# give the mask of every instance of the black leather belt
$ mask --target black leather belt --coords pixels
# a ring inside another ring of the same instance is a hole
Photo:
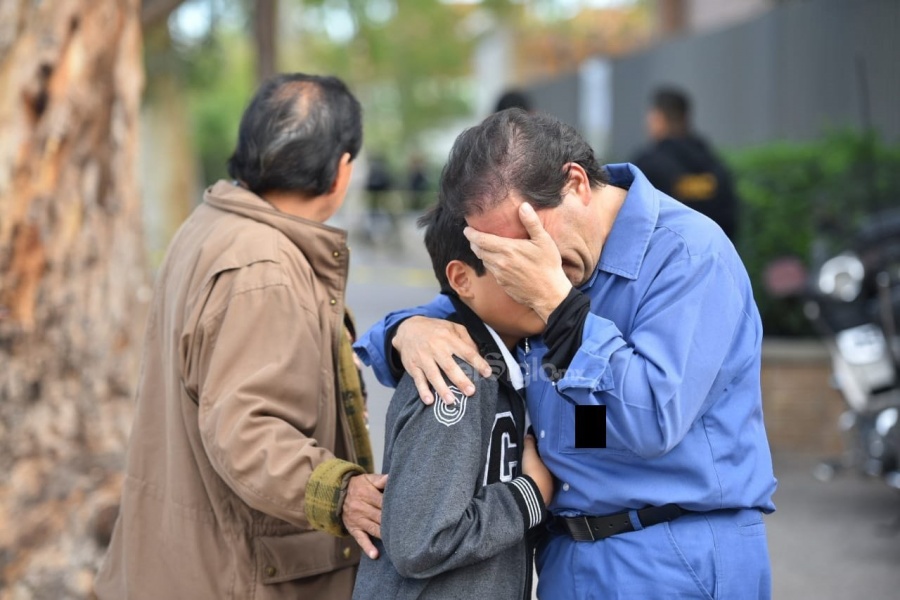
[[[607,516],[597,517],[586,516],[574,517],[555,517],[556,522],[576,541],[594,541],[604,539],[618,534],[635,531],[628,511]],[[674,504],[668,504],[659,507],[653,506],[637,510],[637,516],[643,528],[661,523],[671,521],[689,512]]]

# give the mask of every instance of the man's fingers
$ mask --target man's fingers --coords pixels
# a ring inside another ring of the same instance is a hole
[[[449,388],[445,382],[442,372],[437,363],[432,363],[422,369],[436,396],[441,398],[444,402],[449,404],[453,402],[453,396]]]
[[[479,354],[477,350],[466,348],[468,349],[461,350],[459,356],[468,363],[480,374],[484,377],[489,377],[492,375],[493,371],[489,363]],[[474,393],[474,388],[471,392]],[[471,395],[468,392],[467,395]]]
[[[381,490],[386,484],[387,476],[380,474],[365,474],[351,477],[343,507],[342,518],[345,526],[366,554],[373,559],[378,558],[378,552],[369,536],[380,538],[381,509],[383,496]]]
[[[534,208],[527,202],[523,202],[519,207],[519,218],[532,240],[536,240],[544,236],[546,232]]]
[[[431,405],[434,401],[434,397],[431,392],[431,387],[423,371],[417,368],[418,369],[408,371],[414,382],[421,400],[427,405]]]
[[[365,554],[370,558],[374,560],[378,558],[379,554],[377,549],[372,542],[368,534],[360,529],[355,529],[349,531]]]
[[[455,327],[455,331],[462,344],[455,344],[452,349],[452,353],[461,358],[471,366],[484,377],[490,377],[492,373],[492,369],[485,359],[480,354],[477,347],[466,328],[460,325],[453,324]],[[464,391],[468,396],[475,392],[473,388],[470,393]]]
[[[475,387],[467,375],[463,371],[451,355],[450,357],[438,363],[441,369],[452,384],[466,395],[471,397],[475,392]],[[440,396],[446,399],[446,396]]]
[[[464,233],[469,241],[472,249],[478,258],[483,258],[484,252],[493,253],[503,250],[509,243],[510,239],[477,230],[469,226],[464,229]]]
[[[368,476],[369,480],[376,489],[380,490],[384,490],[385,487],[388,480],[388,474],[374,474]]]

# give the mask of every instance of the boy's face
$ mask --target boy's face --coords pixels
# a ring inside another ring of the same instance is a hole
[[[465,278],[449,277],[460,298],[488,325],[496,331],[507,346],[511,346],[523,338],[542,333],[546,326],[542,319],[530,308],[513,300],[497,282],[493,275],[489,272],[479,276],[472,267],[458,261],[453,261],[447,270],[457,269],[464,270]]]

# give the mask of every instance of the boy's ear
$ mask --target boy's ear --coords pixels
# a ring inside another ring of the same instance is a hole
[[[460,260],[452,260],[447,265],[445,269],[445,274],[450,285],[460,298],[467,299],[473,297],[471,282],[472,273],[471,268]]]

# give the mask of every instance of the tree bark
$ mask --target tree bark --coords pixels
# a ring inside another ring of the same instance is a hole
[[[277,74],[277,30],[278,26],[277,15],[277,0],[257,0],[254,4],[254,36],[256,49],[257,67],[257,80],[261,82]]]
[[[143,80],[139,0],[0,0],[0,129],[4,137],[0,149],[0,469],[0,573],[0,598],[84,598],[91,594],[93,576],[106,545],[118,503],[124,448],[131,420],[131,399],[145,304],[150,295],[142,240],[136,168],[138,110]]]

